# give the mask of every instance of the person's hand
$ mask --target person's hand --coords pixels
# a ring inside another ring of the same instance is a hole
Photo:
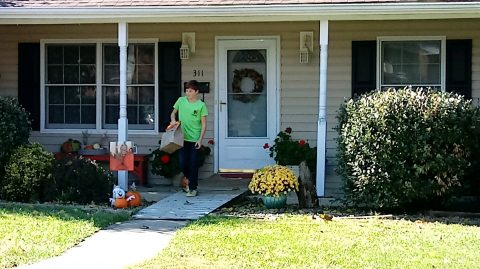
[[[171,121],[170,123],[166,128],[166,130],[168,130],[172,128],[179,123],[175,121]]]
[[[202,141],[200,140],[195,143],[195,147],[196,149],[200,149],[202,146]]]

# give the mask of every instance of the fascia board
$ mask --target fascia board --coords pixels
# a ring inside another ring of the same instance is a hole
[[[342,20],[382,20],[405,19],[440,19],[463,18],[480,18],[480,2],[463,2],[459,3],[399,3],[377,4],[341,4],[307,5],[233,6],[209,7],[150,7],[86,8],[0,8],[0,24],[65,24],[88,23],[112,23],[125,22],[129,23],[198,22],[262,22],[295,21]]]

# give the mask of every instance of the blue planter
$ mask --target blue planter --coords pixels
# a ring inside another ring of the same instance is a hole
[[[286,206],[287,197],[286,195],[282,193],[281,195],[277,197],[275,196],[262,196],[262,199],[265,206],[269,209],[277,209],[282,208]]]

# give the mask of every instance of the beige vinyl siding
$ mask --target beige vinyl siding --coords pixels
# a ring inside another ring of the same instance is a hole
[[[279,36],[281,53],[280,62],[280,71],[281,75],[279,89],[281,97],[281,130],[291,126],[294,130],[294,138],[307,140],[314,145],[316,144],[316,127],[318,108],[318,43],[314,42],[315,52],[310,54],[310,62],[306,64],[299,64],[299,31],[313,31],[315,38],[318,38],[318,22],[288,23],[211,23],[143,24],[129,24],[129,39],[152,38],[158,38],[159,42],[181,41],[181,32],[196,32],[196,52],[191,55],[190,59],[182,61],[182,80],[187,81],[191,79],[210,82],[210,93],[205,95],[205,100],[209,113],[207,122],[208,126],[204,143],[213,138],[214,117],[215,75],[215,36]],[[17,46],[19,42],[38,42],[42,39],[116,39],[117,25],[112,24],[102,25],[60,25],[0,26],[0,89],[0,94],[17,96]],[[69,138],[81,140],[81,133],[69,134],[41,134],[35,131],[32,135],[32,140],[38,141],[45,145],[47,149],[54,152],[58,151],[61,143]],[[139,153],[148,153],[157,148],[160,135],[134,135],[130,134],[128,138],[138,145]],[[210,156],[201,170],[201,177],[207,176],[213,172],[213,157]],[[164,180],[150,174],[149,181],[155,183],[168,183]],[[203,70],[203,77],[197,77],[193,76],[194,70]],[[100,140],[100,134],[90,136],[90,141]],[[116,135],[109,135],[109,140],[116,141]],[[160,130],[165,127],[159,126]]]
[[[409,20],[407,21],[356,21],[330,22],[329,41],[328,76],[327,109],[327,156],[328,162],[326,188],[326,196],[334,195],[335,196],[339,195],[339,187],[341,184],[341,180],[334,171],[336,162],[335,158],[336,150],[336,142],[337,132],[333,129],[338,123],[335,117],[339,106],[342,102],[343,97],[351,97],[351,44],[352,40],[376,40],[378,36],[446,36],[447,39],[472,39],[473,43],[472,54],[472,96],[474,103],[479,104],[480,92],[480,31],[477,30],[480,20]]]
[[[223,23],[129,24],[129,38],[158,38],[159,42],[181,41],[181,32],[196,32],[196,51],[189,59],[182,62],[182,80],[187,81],[191,79],[211,82],[209,94],[205,94],[205,99],[209,112],[208,127],[204,143],[214,137],[215,55],[215,36],[280,36],[280,82],[278,90],[280,94],[280,131],[291,126],[294,139],[306,139],[312,146],[316,146],[316,135],[318,107],[319,69],[319,56],[318,41],[314,41],[314,51],[309,56],[310,62],[306,64],[299,64],[299,31],[314,31],[314,40],[318,40],[319,22],[274,22],[270,23]],[[327,163],[326,196],[336,196],[340,194],[341,179],[335,173],[336,138],[337,134],[334,129],[337,125],[336,114],[341,103],[351,95],[351,40],[376,40],[378,36],[445,36],[449,39],[473,39],[472,96],[477,104],[480,97],[480,43],[478,27],[479,20],[410,20],[408,21],[330,21],[328,61],[327,120]],[[116,39],[117,25],[113,24],[81,25],[0,26],[0,95],[17,96],[17,46],[19,42],[38,42],[43,39]],[[71,134],[42,134],[34,132],[31,139],[41,142],[51,151],[58,151],[61,142],[69,138],[81,139],[81,133]],[[157,148],[160,135],[130,135],[130,139],[138,145],[140,153],[148,153]],[[201,172],[201,178],[213,173],[213,158],[209,157]],[[156,183],[165,183],[161,178],[149,175],[149,181]],[[193,70],[203,70],[203,77],[193,77]],[[92,142],[101,135],[91,135]],[[116,140],[116,135],[111,135],[110,140]]]

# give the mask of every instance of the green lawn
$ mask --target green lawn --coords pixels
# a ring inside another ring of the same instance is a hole
[[[311,215],[282,216],[262,219],[223,217],[207,217],[192,223],[183,229],[179,230],[166,249],[153,259],[130,268],[138,268],[403,268],[480,268],[480,227],[475,225],[453,224],[431,221],[392,219],[335,219],[331,221],[324,221],[320,219],[313,219]]]
[[[9,268],[45,259],[49,257],[56,256],[73,246],[100,229],[113,223],[126,220],[130,218],[130,212],[126,211],[113,211],[98,207],[70,206],[40,205],[29,205],[2,203],[0,206],[0,268]]]

